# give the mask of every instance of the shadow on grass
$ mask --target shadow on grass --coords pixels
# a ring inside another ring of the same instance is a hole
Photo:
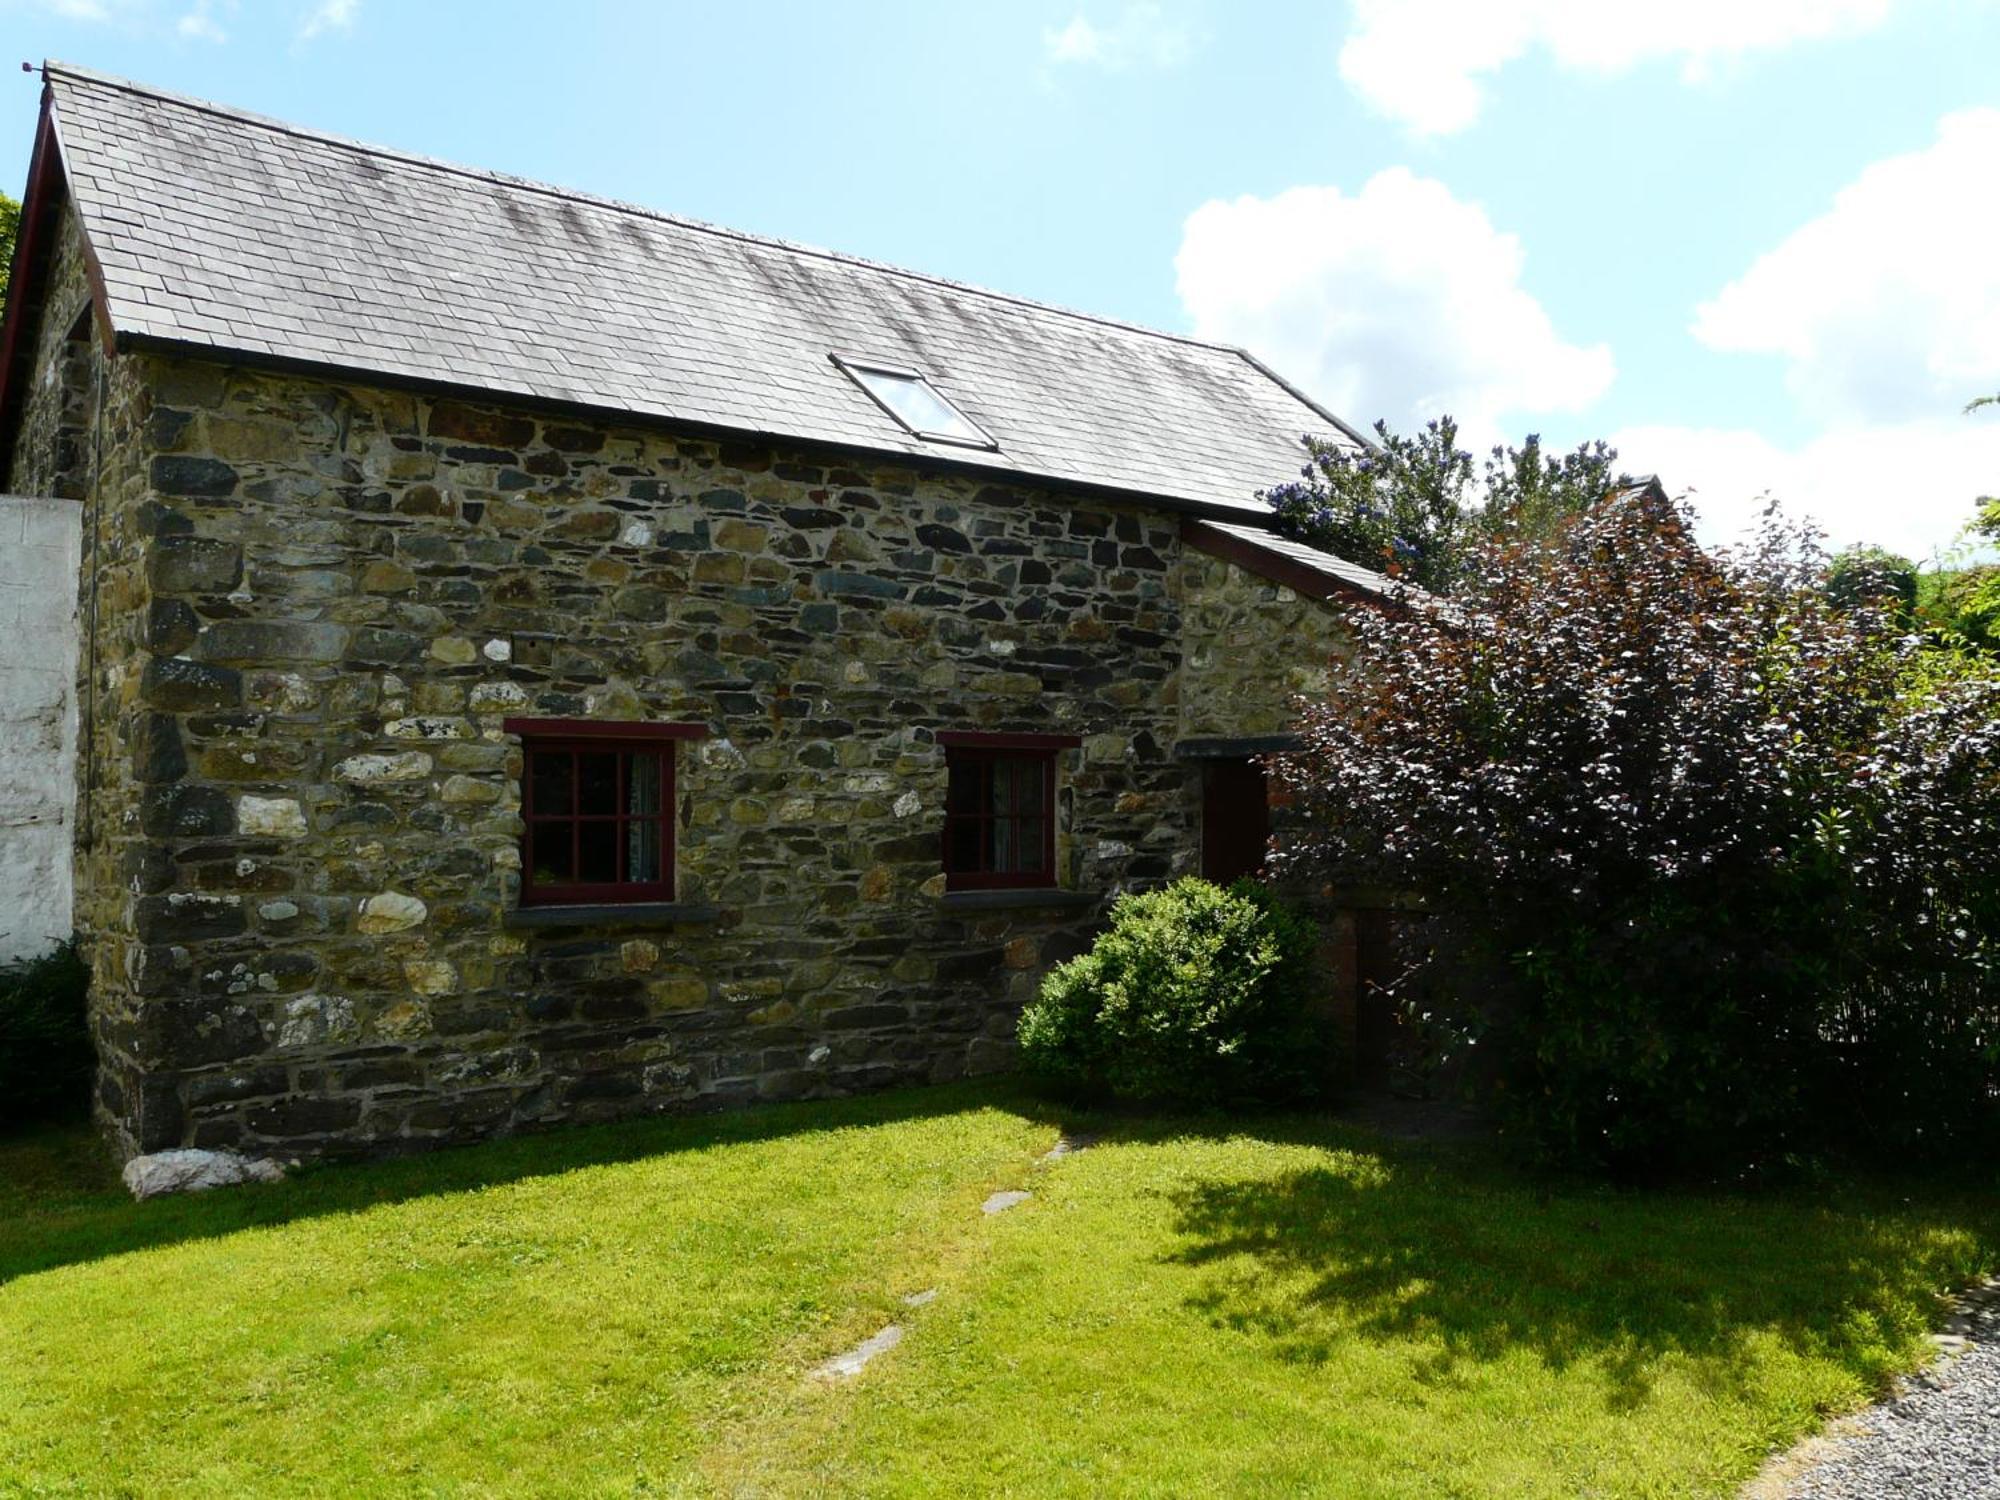
[[[1612,1409],[1644,1404],[1664,1363],[1673,1360],[1717,1395],[1744,1388],[1771,1338],[1808,1357],[1831,1360],[1877,1390],[1907,1364],[1912,1341],[1939,1320],[1938,1292],[1989,1270],[2000,1247],[2000,1202],[1948,1184],[1928,1185],[1914,1203],[1897,1188],[1853,1184],[1832,1192],[1753,1196],[1665,1192],[1555,1191],[1510,1172],[1489,1154],[1398,1143],[1357,1130],[1279,1126],[1271,1135],[1291,1143],[1315,1135],[1358,1156],[1265,1179],[1202,1182],[1175,1194],[1176,1262],[1213,1270],[1192,1302],[1213,1324],[1268,1339],[1278,1357],[1308,1363],[1332,1361],[1351,1340],[1409,1339],[1418,1381],[1449,1386],[1523,1350],[1554,1370],[1585,1363],[1600,1371]]]
[[[109,1154],[85,1124],[0,1136],[0,1284],[25,1275],[138,1251],[440,1194],[456,1193],[664,1154],[772,1140],[801,1133],[872,1127],[991,1107],[1054,1125],[1058,1113],[1006,1080],[910,1089],[840,1100],[774,1105],[716,1114],[658,1117],[607,1125],[575,1126],[374,1162],[313,1167],[280,1184],[242,1187],[135,1203],[125,1194]]]

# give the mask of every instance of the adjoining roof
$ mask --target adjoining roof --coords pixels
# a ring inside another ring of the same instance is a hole
[[[1334,556],[1261,527],[1213,519],[1186,519],[1181,523],[1182,540],[1198,550],[1229,560],[1260,576],[1311,598],[1425,604],[1453,619],[1465,618],[1455,606],[1415,585]],[[1663,484],[1655,474],[1628,478],[1605,494],[1606,502],[1646,496],[1664,504],[1669,498]]]
[[[512,178],[355,143],[51,62],[44,106],[100,282],[101,310],[120,345],[161,344],[871,451],[1151,497],[1215,512],[1262,516],[1253,492],[1296,471],[1302,433],[1354,440],[1352,430],[1242,352]],[[998,442],[997,452],[940,448],[909,433],[832,362],[834,352],[915,369]]]
[[[1663,483],[1657,475],[1649,474],[1624,479],[1623,483],[1607,492],[1605,499],[1610,500],[1623,500],[1631,498],[1647,497],[1664,504],[1670,498]]]
[[[1197,549],[1233,562],[1258,575],[1315,599],[1349,598],[1373,601],[1404,600],[1422,592],[1411,585],[1255,526],[1221,521],[1188,519],[1182,523],[1183,541]]]

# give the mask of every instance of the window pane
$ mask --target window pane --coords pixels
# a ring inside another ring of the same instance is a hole
[[[990,868],[996,872],[1011,872],[1018,869],[1018,847],[1016,826],[1011,820],[1001,819],[992,823],[992,860]]]
[[[657,821],[644,821],[626,824],[627,881],[635,883],[656,882],[662,879],[661,850],[661,824]]]
[[[981,856],[982,825],[974,820],[954,819],[947,824],[946,855],[947,870],[958,873],[976,872],[983,868]]]
[[[965,418],[925,381],[918,377],[859,367],[849,367],[852,374],[908,428],[919,435],[943,436],[966,442],[984,445],[989,441],[982,432]]]
[[[1024,819],[1018,825],[1019,864],[1014,868],[1023,872],[1040,872],[1043,868],[1043,859],[1045,830],[1043,822],[1038,819]]]
[[[578,775],[579,812],[587,814],[611,814],[618,810],[618,774],[620,757],[618,753],[583,752],[577,755]]]
[[[573,877],[572,831],[575,825],[568,822],[549,823],[538,821],[531,825],[530,879],[533,885],[568,883]]]
[[[991,770],[990,794],[986,810],[993,816],[1005,816],[1011,811],[1015,794],[1014,787],[1017,763],[1010,760],[998,759],[989,763]]]
[[[1038,814],[1042,811],[1047,762],[1039,758],[1016,761],[1017,791],[1015,810],[1025,814]]]
[[[569,744],[560,742],[524,745],[523,900],[585,901],[645,900],[670,887],[673,855],[672,751],[663,744],[620,740]],[[653,887],[651,891],[632,891],[635,886]]]
[[[652,753],[633,753],[628,758],[628,785],[625,811],[633,813],[658,813],[660,809],[661,777],[660,757]]]
[[[983,774],[988,762],[971,757],[950,760],[948,767],[947,811],[956,814],[972,814],[981,810]]]
[[[567,751],[540,751],[530,755],[531,811],[543,815],[570,813],[573,808],[572,757]]]
[[[601,822],[585,822],[578,825],[578,869],[576,878],[581,883],[615,883],[618,879],[618,823],[605,821]]]

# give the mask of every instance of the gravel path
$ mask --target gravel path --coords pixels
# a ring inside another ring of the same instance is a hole
[[[1991,1284],[1971,1296],[1940,1338],[1945,1351],[1931,1367],[1908,1381],[1893,1397],[1835,1426],[1781,1460],[1749,1494],[1797,1500],[1970,1500],[1974,1497],[2000,1497],[2000,1284]]]

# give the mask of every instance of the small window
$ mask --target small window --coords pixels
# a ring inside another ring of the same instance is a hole
[[[1023,735],[980,735],[955,733],[940,736],[946,747],[948,781],[943,852],[948,889],[976,889],[1054,887],[1055,883],[1056,756],[1059,750],[1078,743],[1071,737]]]
[[[699,725],[610,723],[595,721],[507,720],[505,728],[521,736],[523,750],[522,811],[525,827],[522,852],[521,905],[566,905],[665,902],[673,899],[674,741],[706,732]]]
[[[846,358],[837,354],[832,356],[834,363],[859,384],[872,399],[915,436],[928,440],[989,449],[997,448],[997,442],[944,398],[918,371]]]

